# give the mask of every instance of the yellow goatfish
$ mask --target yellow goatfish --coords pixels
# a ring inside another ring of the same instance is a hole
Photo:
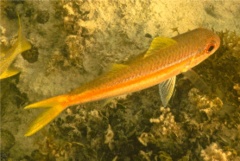
[[[17,39],[14,43],[12,47],[8,50],[6,51],[2,51],[1,49],[0,58],[0,79],[4,79],[10,77],[20,72],[16,69],[10,66],[15,59],[17,55],[25,51],[30,49],[31,47],[31,45],[23,35],[21,25],[20,20],[18,17],[19,23],[18,37]]]
[[[84,103],[108,98],[137,91],[159,84],[161,98],[164,106],[166,106],[171,96],[173,89],[175,83],[176,75],[186,71],[200,63],[216,51],[220,45],[220,38],[216,34],[209,30],[200,28],[194,30],[177,36],[172,38],[156,37],[152,42],[149,49],[143,54],[132,61],[124,65],[115,65],[112,70],[104,74],[74,90],[66,94],[54,97],[26,106],[25,109],[36,108],[47,108],[32,124],[25,135],[26,136],[30,136],[42,128],[61,113],[65,109],[70,106]]]

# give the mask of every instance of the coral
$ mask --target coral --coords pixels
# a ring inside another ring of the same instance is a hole
[[[229,160],[228,157],[229,156],[231,155],[231,152],[223,152],[223,150],[219,148],[217,144],[215,143],[213,143],[210,145],[205,149],[201,151],[201,157],[202,157],[204,161],[227,161]]]
[[[15,6],[13,5],[9,5],[7,6],[6,6],[4,10],[6,14],[9,19],[16,19],[17,17],[17,15],[15,11],[14,13],[15,9]]]
[[[8,155],[10,149],[14,146],[15,142],[15,138],[11,132],[8,132],[10,131],[4,129],[0,129],[0,137],[1,135],[0,141],[1,153],[0,151],[1,160],[3,159],[2,156],[7,155]]]
[[[90,22],[92,12],[86,2],[74,1],[61,1],[63,2],[56,3],[55,6],[58,11],[60,11],[63,21],[63,27],[67,34],[65,40],[65,44],[63,49],[64,53],[65,59],[67,59],[71,65],[79,67],[81,69],[83,69],[83,58],[85,50],[90,46],[88,45],[93,43],[93,38],[92,40],[91,36],[94,31],[94,27],[93,23]]]
[[[98,154],[97,153],[100,147],[104,145],[104,134],[106,137],[105,143],[110,145],[111,139],[111,132],[109,128],[105,127],[105,122],[101,120],[103,119],[97,110],[92,110],[87,113],[87,112],[79,107],[80,108],[74,109],[68,109],[66,113],[66,118],[62,119],[60,118],[51,125],[50,130],[51,135],[47,135],[44,140],[36,140],[39,145],[39,153],[45,157],[49,158],[56,158],[61,159],[68,158],[66,159],[82,158],[82,160],[89,160],[96,159]],[[104,128],[108,131],[105,135],[104,133]],[[102,126],[98,123],[102,123]]]
[[[108,124],[108,128],[106,132],[105,139],[104,143],[107,144],[108,144],[109,148],[112,149],[113,149],[112,145],[113,141],[114,133],[112,130],[111,126],[109,125]]]
[[[39,10],[37,13],[36,21],[39,23],[43,24],[47,22],[48,22],[50,15],[49,17],[49,12],[46,10]]]
[[[193,88],[188,92],[189,102],[193,105],[188,107],[190,108],[188,110],[197,112],[201,112],[198,114],[201,115],[201,113],[205,113],[207,117],[207,119],[211,119],[212,115],[215,114],[216,114],[222,109],[223,103],[220,98],[216,97],[217,98],[212,99],[205,95],[201,95],[199,90],[195,88]],[[201,117],[203,116],[198,116]]]
[[[158,137],[170,135],[172,133],[178,133],[179,127],[177,127],[177,125],[174,119],[174,117],[170,111],[170,108],[166,108],[162,107],[160,108],[161,116],[160,114],[159,118],[152,118],[151,117],[150,122],[154,124],[154,125],[151,130],[154,136]]]
[[[150,121],[153,125],[151,128],[150,132],[145,132],[141,134],[138,138],[138,139],[144,146],[148,146],[148,144],[150,144],[154,145],[158,148],[159,152],[159,155],[155,156],[155,158],[158,157],[162,160],[171,160],[168,152],[174,151],[176,150],[180,150],[179,147],[182,143],[180,138],[182,137],[183,133],[180,128],[180,125],[175,122],[174,117],[171,112],[169,108],[160,107],[160,116],[157,118],[151,118]]]
[[[10,44],[6,36],[5,35],[6,29],[2,26],[0,26],[1,33],[0,36],[1,34],[0,39],[0,51],[3,51],[9,48],[10,46]]]
[[[222,39],[221,43],[222,41],[222,48],[220,50],[224,52],[225,54],[226,52],[226,55],[222,55],[221,59],[225,59],[231,55],[234,57],[239,59],[240,57],[240,52],[239,54],[240,48],[240,39],[238,35],[237,35],[235,31],[234,32],[227,30],[226,31],[220,32],[218,32],[218,36],[219,34]]]
[[[68,36],[67,36],[65,41],[66,45],[65,48],[67,55],[67,56],[69,60],[72,64],[77,66],[81,68],[83,68],[82,64],[83,60],[83,55],[82,53],[84,52],[83,39],[84,38],[82,38],[77,35],[70,35]]]
[[[233,87],[234,90],[236,90],[238,96],[238,100],[240,103],[240,84],[235,84]]]
[[[39,49],[34,46],[32,46],[31,49],[26,51],[22,53],[21,54],[23,58],[24,59],[30,63],[33,63],[37,61],[38,59],[39,54],[38,50]]]

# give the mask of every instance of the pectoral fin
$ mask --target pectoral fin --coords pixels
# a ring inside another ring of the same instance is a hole
[[[174,89],[176,80],[176,76],[173,77],[159,84],[159,92],[162,103],[165,108],[167,106],[169,101],[172,96]]]
[[[0,80],[3,79],[13,76],[19,73],[20,71],[17,69],[12,67],[8,69],[0,75]]]
[[[194,86],[203,92],[208,93],[212,92],[211,91],[210,87],[205,83],[205,82],[194,70],[190,69],[187,71],[182,73],[185,77],[189,79]]]

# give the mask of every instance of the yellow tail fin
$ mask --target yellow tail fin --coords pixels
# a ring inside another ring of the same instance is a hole
[[[45,100],[26,106],[24,109],[39,108],[48,108],[42,114],[38,116],[29,128],[25,136],[29,136],[32,135],[38,131],[50,122],[56,117],[65,109],[68,107],[67,104],[67,98],[65,95],[63,95],[55,97]]]

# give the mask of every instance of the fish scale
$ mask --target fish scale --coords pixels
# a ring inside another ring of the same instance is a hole
[[[26,136],[30,136],[45,126],[56,117],[65,109],[70,106],[74,105],[108,98],[141,90],[155,85],[160,83],[159,86],[165,88],[159,93],[162,94],[161,99],[165,98],[169,99],[170,95],[165,95],[168,89],[172,94],[173,88],[169,86],[169,82],[175,83],[175,77],[182,72],[184,72],[200,63],[214,53],[219,48],[220,42],[218,35],[211,31],[203,28],[199,28],[177,36],[171,39],[167,38],[155,37],[146,53],[124,65],[117,65],[110,71],[98,77],[91,81],[84,84],[80,87],[74,90],[69,93],[51,98],[26,106],[25,109],[38,108],[47,108],[47,110],[40,115],[32,124],[25,135]],[[168,100],[162,102],[165,107],[167,104]],[[170,80],[168,83],[164,81]]]

